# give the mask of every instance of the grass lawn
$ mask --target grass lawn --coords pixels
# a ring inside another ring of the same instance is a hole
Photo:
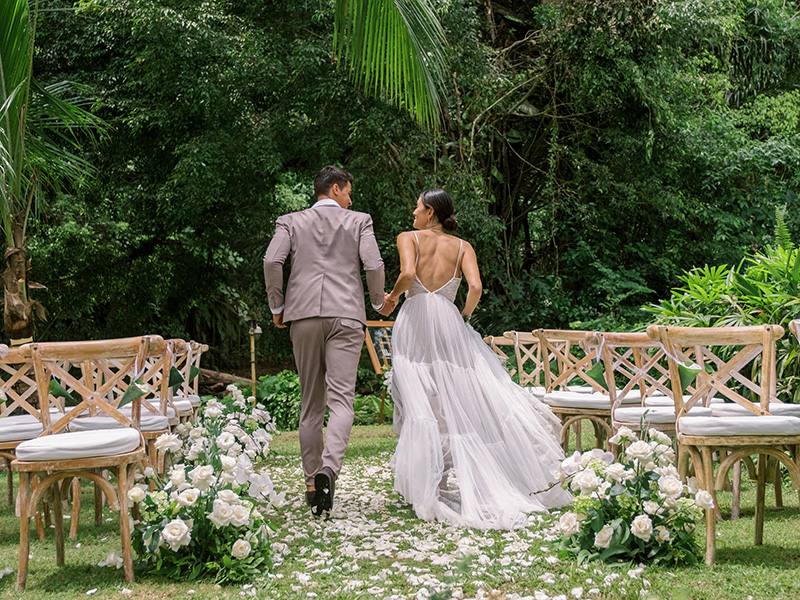
[[[556,559],[552,545],[554,515],[532,515],[527,528],[511,531],[481,532],[421,521],[393,490],[389,461],[396,441],[389,427],[355,427],[337,491],[335,508],[329,521],[314,520],[304,502],[297,433],[280,434],[272,444],[269,470],[278,488],[288,491],[285,506],[269,511],[274,528],[275,567],[253,586],[217,586],[212,582],[177,582],[139,575],[135,584],[126,586],[121,569],[95,566],[112,551],[120,551],[115,513],[107,511],[102,527],[93,526],[91,488],[85,486],[81,529],[77,540],[67,540],[66,567],[55,568],[52,530],[44,542],[33,541],[27,590],[23,593],[14,591],[14,573],[0,579],[0,598],[191,598],[195,599],[236,598],[471,598],[490,600],[529,598],[688,599],[800,599],[800,516],[797,493],[784,487],[785,509],[774,509],[774,500],[767,505],[764,546],[752,547],[754,484],[744,482],[742,518],[736,521],[724,520],[718,524],[717,564],[712,567],[636,569],[636,565],[593,565],[578,568],[574,562]],[[0,568],[17,566],[18,521],[11,506],[0,500]],[[719,493],[723,513],[729,512],[730,494]]]

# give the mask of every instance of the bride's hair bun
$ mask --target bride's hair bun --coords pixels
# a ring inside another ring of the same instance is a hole
[[[433,208],[435,214],[439,222],[442,223],[444,229],[451,231],[455,231],[457,226],[457,219],[454,213],[454,206],[453,201],[449,194],[441,189],[431,189],[423,192],[420,196],[422,202],[426,207]]]

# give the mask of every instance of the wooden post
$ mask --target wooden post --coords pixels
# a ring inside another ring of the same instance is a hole
[[[249,330],[250,340],[251,376],[252,391],[252,395],[255,402],[256,392],[256,373],[255,350],[255,329],[251,326]]]

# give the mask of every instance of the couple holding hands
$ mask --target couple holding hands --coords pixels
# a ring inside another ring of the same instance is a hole
[[[336,166],[325,166],[314,179],[315,204],[308,209],[280,217],[264,258],[265,283],[275,326],[289,327],[302,393],[299,434],[307,500],[315,517],[330,512],[353,421],[353,405],[357,368],[365,335],[366,311],[360,270],[364,269],[372,309],[387,317],[396,307],[402,294],[407,295],[393,326],[391,395],[395,404],[395,430],[400,433],[394,458],[395,489],[412,505],[420,518],[482,529],[508,529],[527,523],[527,513],[565,506],[572,499],[567,491],[552,486],[552,471],[563,457],[559,442],[560,423],[547,406],[512,381],[491,350],[463,318],[471,315],[483,292],[476,255],[470,244],[448,233],[456,230],[453,202],[448,193],[438,189],[423,191],[413,212],[413,230],[399,234],[397,241],[401,271],[391,292],[384,293],[385,276],[370,215],[349,210],[353,176]],[[460,312],[453,303],[462,277],[469,287],[464,308]],[[290,275],[284,291],[284,263],[291,259]],[[329,410],[327,429],[323,438],[325,407]]]

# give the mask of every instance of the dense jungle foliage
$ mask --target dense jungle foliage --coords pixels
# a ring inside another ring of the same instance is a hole
[[[668,297],[683,272],[702,265],[733,264],[774,244],[775,207],[785,207],[787,231],[797,232],[800,165],[800,3],[796,0],[669,0],[435,1],[447,34],[450,75],[445,120],[436,134],[421,130],[408,115],[366,95],[350,83],[332,53],[333,7],[329,0],[88,0],[77,3],[53,0],[42,3],[34,68],[43,83],[70,79],[81,86],[93,112],[110,125],[92,160],[101,175],[82,188],[53,197],[31,228],[32,277],[49,288],[36,293],[49,312],[35,334],[40,339],[78,339],[151,333],[199,339],[213,346],[209,363],[233,368],[246,351],[247,319],[263,324],[258,353],[275,364],[290,364],[288,335],[271,327],[260,264],[278,215],[308,206],[313,176],[323,164],[338,163],[354,174],[354,208],[371,213],[390,282],[399,271],[394,238],[411,225],[411,210],[420,191],[435,186],[449,190],[456,200],[460,232],[477,250],[486,292],[472,321],[486,333],[537,327],[629,327],[653,318],[639,307]]]

